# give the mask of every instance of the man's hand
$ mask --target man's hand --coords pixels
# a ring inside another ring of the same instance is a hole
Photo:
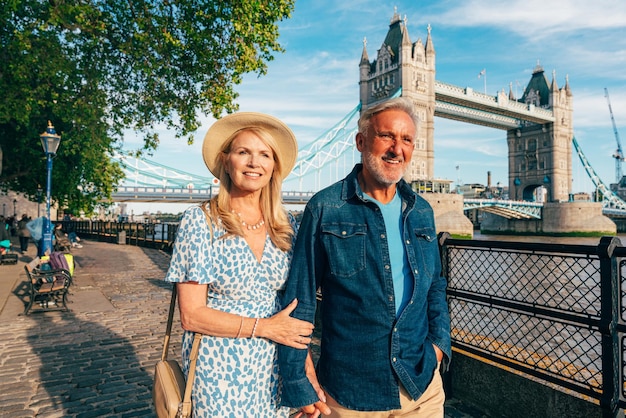
[[[331,411],[325,402],[325,396],[323,390],[319,390],[318,394],[321,400],[323,396],[324,401],[320,400],[314,404],[302,407],[300,413],[294,417],[296,418],[301,417],[313,418],[317,418],[321,415],[330,415]]]
[[[436,354],[437,361],[440,362],[443,360],[444,354],[442,350],[437,346],[433,344],[433,347]]]
[[[318,395],[319,401],[315,402],[314,404],[303,406],[298,414],[293,417],[298,418],[304,417],[309,418],[317,418],[321,415],[330,415],[331,411],[326,402],[326,398],[325,393],[319,384],[316,374],[315,369],[310,350],[309,351],[305,363],[305,372],[310,382]]]

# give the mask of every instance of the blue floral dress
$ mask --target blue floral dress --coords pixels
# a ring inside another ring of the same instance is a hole
[[[171,282],[193,281],[208,285],[207,307],[252,318],[267,318],[278,312],[280,308],[277,292],[283,287],[286,280],[292,253],[279,250],[267,235],[261,262],[259,262],[243,237],[235,236],[219,239],[226,232],[220,223],[213,223],[213,239],[204,213],[198,205],[186,210],[180,223],[169,269],[165,280]],[[275,343],[263,338],[231,338],[203,336],[199,351],[192,395],[194,417],[288,417],[289,408],[279,407],[279,382]],[[193,334],[184,331],[182,347],[183,372],[187,374]]]

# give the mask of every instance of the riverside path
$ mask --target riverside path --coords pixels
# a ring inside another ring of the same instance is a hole
[[[133,246],[83,240],[84,247],[73,249],[76,267],[69,305],[71,312],[34,312],[27,316],[23,315],[26,286],[24,267],[36,254],[32,243],[28,252],[20,256],[17,265],[0,265],[0,387],[0,417],[73,417],[77,418],[100,417],[154,417],[151,394],[154,363],[160,358],[171,287],[162,280],[168,267],[170,256],[165,252]],[[484,413],[450,398],[446,405],[446,418],[488,417]],[[176,312],[171,342],[170,358],[180,359],[180,327]]]

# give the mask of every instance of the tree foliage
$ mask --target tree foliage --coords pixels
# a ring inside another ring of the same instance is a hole
[[[278,22],[289,17],[295,0],[3,0],[0,5],[0,91],[5,92],[0,107],[0,155],[2,159],[0,187],[35,196],[38,185],[45,186],[45,158],[38,138],[51,120],[62,139],[53,167],[53,199],[73,211],[92,209],[97,201],[108,198],[123,174],[109,156],[122,148],[124,133],[134,132],[143,138],[142,151],[150,152],[158,147],[157,129],[165,127],[177,137],[192,142],[194,133],[199,127],[199,113],[211,114],[215,117],[237,110],[235,85],[240,84],[244,73],[265,74],[274,53],[284,51],[278,41]]]

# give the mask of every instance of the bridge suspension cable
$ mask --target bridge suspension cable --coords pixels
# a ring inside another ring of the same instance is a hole
[[[329,184],[346,175],[352,168],[355,161],[346,162],[343,166],[337,162],[349,152],[352,153],[353,159],[361,157],[355,154],[355,136],[358,130],[357,124],[361,108],[360,103],[336,124],[310,143],[300,147],[296,164],[291,174],[286,178],[285,183],[298,179],[300,191],[303,186],[303,180],[306,176],[313,175],[312,171],[316,171],[314,190],[319,190],[321,186],[321,180],[322,168],[334,163],[335,173],[324,170],[325,179]],[[400,97],[402,92],[400,87],[390,98]],[[341,167],[345,168],[343,172],[339,171]]]
[[[622,164],[625,158],[623,153],[620,139],[618,131],[616,125],[607,88],[604,88],[605,96],[607,100],[609,110],[615,137],[617,147],[613,157],[615,160],[615,181],[618,183],[622,180]]]
[[[608,187],[604,183],[596,173],[588,161],[575,137],[572,140],[574,147],[588,175],[598,191],[602,196],[602,202],[604,207],[613,209],[626,210],[626,202],[619,197]]]
[[[198,188],[206,189],[216,185],[220,183],[215,177],[209,176],[200,176],[180,170],[172,168],[144,158],[138,158],[131,155],[131,153],[116,153],[112,158],[120,164],[125,174],[125,186],[145,186],[150,187],[159,186],[163,187]]]
[[[296,164],[290,175],[286,178],[285,182],[289,182],[294,180],[298,180],[298,187],[300,191],[304,186],[303,181],[306,176],[315,176],[314,185],[308,185],[317,191],[321,186],[321,168],[326,166],[333,162],[337,162],[346,152],[354,150],[354,139],[357,129],[356,124],[361,106],[359,104],[341,120],[338,123],[312,142],[300,148]],[[336,176],[344,174],[338,172],[338,164],[335,164],[336,172]],[[328,171],[325,172],[330,183],[332,178],[326,174],[333,174]]]

